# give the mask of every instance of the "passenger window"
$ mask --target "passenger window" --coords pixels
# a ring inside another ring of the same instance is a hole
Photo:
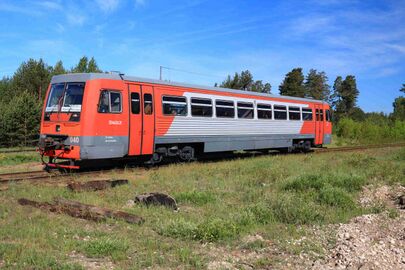
[[[208,99],[196,98],[191,98],[191,114],[192,116],[205,117],[212,117],[212,110],[213,112],[212,104],[212,100]]]
[[[232,101],[218,100],[215,102],[216,106],[216,117],[227,118],[234,118],[235,116],[234,102]]]
[[[303,121],[312,121],[313,119],[313,113],[311,108],[302,108],[302,117]]]
[[[238,102],[237,101],[238,117],[238,118],[253,119],[254,114],[253,105],[252,103]]]
[[[289,120],[301,120],[301,116],[300,109],[299,107],[289,107]]]
[[[101,113],[118,113],[122,112],[122,100],[121,93],[119,92],[115,92],[107,90],[103,90],[102,92],[101,90],[98,108],[98,112]]]
[[[324,117],[323,111],[321,108],[320,113],[320,121],[323,121],[324,119],[324,118],[323,115]]]
[[[258,104],[257,107],[258,118],[261,119],[267,119],[271,120],[272,118],[272,106],[270,105],[262,104]]]
[[[162,101],[163,109],[163,113],[164,115],[185,116],[187,115],[187,104],[186,97],[178,96],[163,96]]]
[[[331,122],[331,111],[330,110],[326,110],[326,121]]]
[[[319,109],[316,109],[316,121],[320,121],[320,118]]]
[[[287,111],[286,106],[276,105],[274,105],[274,119],[279,120],[286,120],[287,118]]]
[[[140,112],[140,97],[139,93],[131,93],[131,108],[132,114],[139,114]]]
[[[153,112],[153,104],[152,95],[150,94],[144,94],[144,114],[147,115],[151,115]]]

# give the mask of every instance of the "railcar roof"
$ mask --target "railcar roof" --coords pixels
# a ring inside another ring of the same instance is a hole
[[[55,83],[68,82],[84,82],[89,80],[100,79],[107,79],[122,80],[134,82],[140,82],[156,84],[163,85],[183,87],[197,89],[214,91],[219,92],[226,92],[238,94],[247,94],[257,96],[280,98],[319,103],[327,103],[323,101],[307,98],[303,98],[277,95],[247,91],[225,88],[205,86],[183,83],[152,79],[139,77],[122,75],[122,76],[117,73],[71,73],[69,74],[57,75],[52,77],[51,84]]]

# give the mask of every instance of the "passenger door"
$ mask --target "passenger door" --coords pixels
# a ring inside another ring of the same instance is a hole
[[[142,99],[143,130],[142,135],[142,146],[141,155],[150,155],[154,153],[154,148],[155,114],[153,88],[154,87],[142,85],[141,87]]]
[[[319,145],[323,144],[324,125],[324,119],[323,106],[321,105],[315,105],[315,145]]]
[[[142,139],[142,121],[141,98],[141,89],[140,85],[128,84],[129,96],[129,101],[130,105],[129,116],[129,149],[128,153],[130,156],[141,155]]]

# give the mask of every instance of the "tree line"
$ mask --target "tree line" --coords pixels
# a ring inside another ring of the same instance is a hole
[[[314,69],[310,69],[305,77],[302,68],[294,68],[284,76],[285,77],[279,86],[279,93],[281,95],[322,100],[330,104],[334,114],[334,122],[336,123],[343,118],[349,118],[358,121],[363,121],[369,118],[373,120],[380,118],[384,118],[392,120],[400,120],[405,121],[405,97],[400,96],[394,100],[393,107],[393,113],[386,115],[382,113],[365,113],[357,104],[359,93],[355,76],[353,75],[348,75],[344,78],[341,76],[337,76],[332,87],[329,85],[328,78],[325,72]],[[271,93],[272,86],[269,82],[264,83],[260,80],[255,81],[252,74],[248,69],[240,73],[236,72],[233,76],[228,76],[218,87],[265,93]],[[405,83],[400,90],[405,93]]]
[[[0,80],[0,146],[4,147],[24,145],[35,145],[38,139],[39,129],[42,107],[45,95],[52,76],[67,73],[102,72],[93,57],[90,59],[84,55],[73,68],[66,69],[61,61],[57,61],[54,66],[48,65],[41,59],[37,60],[31,59],[22,63],[11,77],[5,77]]]

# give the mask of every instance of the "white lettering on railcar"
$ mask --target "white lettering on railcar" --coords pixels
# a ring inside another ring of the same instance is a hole
[[[109,120],[108,124],[111,125],[122,125],[122,121],[117,121]]]
[[[108,143],[114,143],[118,141],[113,137],[111,136],[105,136],[105,142]]]
[[[74,143],[78,144],[80,140],[79,137],[75,136],[77,137],[69,137],[69,139],[70,143]]]

